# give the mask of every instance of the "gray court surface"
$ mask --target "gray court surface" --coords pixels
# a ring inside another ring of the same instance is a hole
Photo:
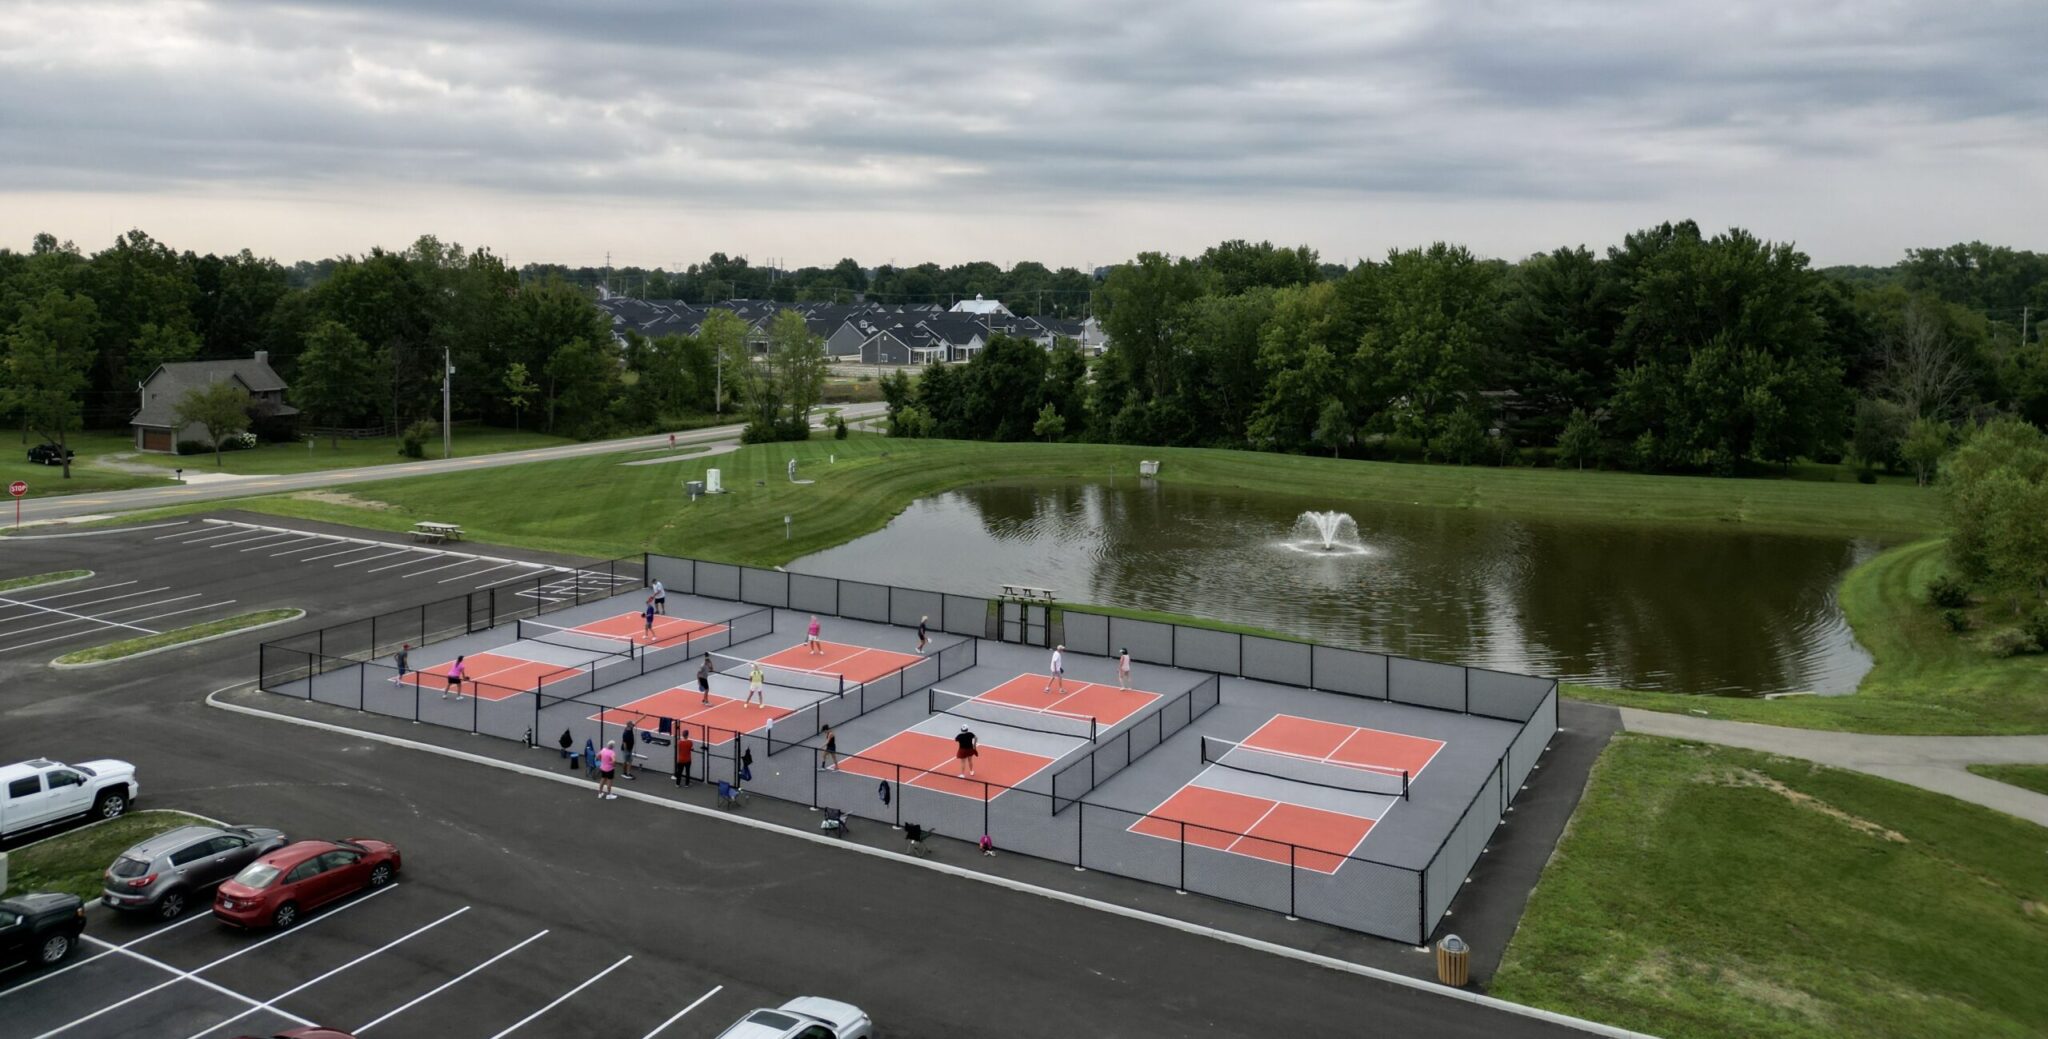
[[[349,660],[304,653],[305,641],[264,648],[261,686],[275,693],[552,748],[565,733],[573,753],[601,747],[634,724],[638,765],[654,775],[675,770],[670,732],[693,736],[692,778],[735,785],[749,795],[838,810],[897,826],[910,822],[965,841],[989,835],[998,847],[1414,944],[1434,934],[1555,728],[1555,690],[1529,723],[1154,664],[1136,665],[1132,684],[1156,697],[1136,712],[1101,725],[1094,740],[1048,731],[1025,711],[1007,725],[1002,707],[967,719],[930,713],[932,687],[968,697],[1018,681],[1043,683],[1049,663],[1044,649],[936,632],[927,651],[896,672],[837,688],[832,677],[770,674],[765,710],[701,709],[695,690],[695,668],[706,651],[728,656],[710,691],[723,700],[743,700],[748,682],[736,663],[800,646],[808,613],[670,591],[667,613],[707,625],[696,634],[616,653],[616,640],[577,635],[578,625],[610,624],[641,609],[646,594],[639,590],[553,610],[538,619],[558,629],[521,642],[510,625],[474,631],[411,650],[410,669],[436,669],[461,654],[485,685],[453,696],[439,677],[400,679],[389,638]],[[1279,715],[1438,740],[1443,746],[1413,778],[1406,797],[1332,790],[1266,775],[1222,773],[1202,762],[1201,737],[1240,740]],[[1308,837],[1161,809],[1190,782],[1284,806],[1302,806],[1364,819],[1371,827],[1357,843]],[[921,733],[940,746],[966,721],[986,748],[976,782],[957,782],[950,760],[902,756],[900,733]],[[877,621],[830,617],[825,639],[903,653],[915,651],[914,631]],[[1114,660],[1068,652],[1067,680],[1114,686]],[[995,752],[1029,756],[1030,767],[991,781]],[[824,769],[822,728],[835,726],[838,767]]]

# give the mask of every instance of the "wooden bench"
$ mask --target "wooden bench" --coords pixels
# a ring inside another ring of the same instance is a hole
[[[454,524],[422,521],[415,525],[412,534],[415,541],[436,543],[461,540],[463,533],[462,527]]]

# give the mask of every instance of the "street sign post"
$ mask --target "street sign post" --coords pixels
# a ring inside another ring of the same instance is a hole
[[[12,481],[8,489],[15,502],[15,526],[20,526],[20,507],[21,499],[28,492],[28,485],[26,481]]]

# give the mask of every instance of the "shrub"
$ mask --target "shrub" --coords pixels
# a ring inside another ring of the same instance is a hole
[[[1857,483],[1869,485],[1877,483],[1877,476],[1872,470],[1864,469],[1857,472]]]
[[[406,427],[401,436],[400,454],[409,458],[425,458],[425,444],[439,437],[441,430],[438,422],[428,419],[422,419]]]
[[[1986,648],[1994,657],[2007,658],[2034,651],[2039,648],[2034,638],[2025,631],[2015,628],[2002,628],[1991,633],[1986,640]]]
[[[841,440],[847,439],[849,434],[847,422],[844,417],[836,417],[835,423],[834,438]]]
[[[1948,574],[1942,574],[1935,577],[1927,586],[1927,591],[1930,602],[1938,608],[1951,609],[1959,609],[1967,607],[1970,603],[1969,588],[1959,580]]]
[[[2035,610],[2022,625],[2022,629],[2033,639],[2037,648],[2048,650],[2048,606]]]
[[[178,440],[176,447],[176,454],[183,455],[211,454],[212,446],[200,440]]]
[[[1951,632],[1960,633],[1969,629],[1969,618],[1961,609],[1947,609],[1942,612],[1941,616],[1944,623]]]

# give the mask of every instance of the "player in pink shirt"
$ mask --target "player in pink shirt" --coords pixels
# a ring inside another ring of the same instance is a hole
[[[807,629],[807,647],[810,654],[815,655],[824,655],[825,651],[820,637],[821,627],[818,617],[814,615],[810,617]]]
[[[616,799],[616,794],[612,792],[615,767],[617,763],[617,753],[615,749],[615,741],[608,741],[598,755],[599,784],[598,795],[601,799]]]
[[[463,656],[458,656],[451,666],[446,676],[446,684],[442,695],[443,699],[461,695],[461,682],[466,676],[466,670]]]

